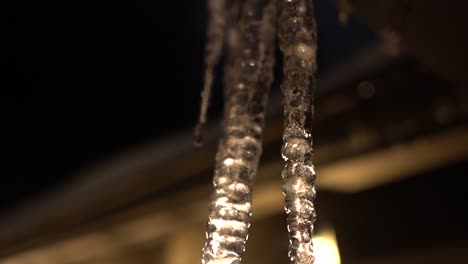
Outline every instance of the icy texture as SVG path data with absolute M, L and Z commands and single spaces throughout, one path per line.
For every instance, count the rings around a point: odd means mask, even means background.
M 256 174 L 259 160 L 262 151 L 261 136 L 263 128 L 267 98 L 272 79 L 272 74 L 274 43 L 275 1 L 258 1 L 248 0 L 241 3 L 239 21 L 230 27 L 228 39 L 228 58 L 225 73 L 225 111 L 223 127 L 223 134 L 217 150 L 214 178 L 213 182 L 215 190 L 210 200 L 207 239 L 203 252 L 202 262 L 206 264 L 239 264 L 244 251 L 250 224 L 253 180 Z
M 199 116 L 199 120 L 194 131 L 194 140 L 195 144 L 201 144 L 202 142 L 201 131 L 202 127 L 206 122 L 206 117 L 211 95 L 211 90 L 214 77 L 214 67 L 218 64 L 223 47 L 226 19 L 226 13 L 225 0 L 208 0 L 209 18 L 207 34 L 207 43 L 205 51 L 205 68 L 204 85 L 202 95 L 202 101 Z
M 284 79 L 282 85 L 283 100 L 285 121 L 285 128 L 283 136 L 282 156 L 286 163 L 282 173 L 284 181 L 283 190 L 285 197 L 285 210 L 287 214 L 287 218 L 290 246 L 289 255 L 291 263 L 298 264 L 314 263 L 314 254 L 312 244 L 312 234 L 316 215 L 313 202 L 315 198 L 315 173 L 312 161 L 312 154 L 311 122 L 313 111 L 313 92 L 316 68 L 316 29 L 313 14 L 313 5 L 311 0 L 279 0 L 279 21 L 278 26 L 280 45 L 284 63 L 283 67 Z

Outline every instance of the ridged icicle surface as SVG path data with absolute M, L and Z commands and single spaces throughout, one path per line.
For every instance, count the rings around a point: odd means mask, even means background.
M 225 69 L 225 108 L 222 137 L 217 150 L 213 184 L 215 189 L 209 203 L 209 215 L 207 235 L 207 241 L 203 250 L 202 263 L 209 264 L 239 264 L 244 251 L 250 224 L 253 181 L 256 175 L 259 159 L 262 151 L 261 138 L 264 122 L 268 94 L 272 80 L 272 73 L 273 61 L 276 9 L 274 1 L 258 1 L 248 0 L 239 3 L 239 18 L 231 18 L 228 35 L 227 62 Z
M 316 29 L 313 14 L 313 5 L 311 0 L 279 0 L 278 28 L 280 47 L 283 54 L 283 78 L 282 88 L 285 122 L 285 127 L 283 138 L 282 156 L 286 163 L 282 173 L 284 181 L 283 190 L 285 197 L 285 210 L 287 214 L 287 219 L 289 238 L 289 256 L 292 264 L 312 264 L 315 260 L 312 243 L 312 236 L 316 214 L 314 206 L 315 193 L 315 173 L 312 161 L 313 155 L 312 151 L 311 122 L 313 111 L 313 95 L 316 67 Z

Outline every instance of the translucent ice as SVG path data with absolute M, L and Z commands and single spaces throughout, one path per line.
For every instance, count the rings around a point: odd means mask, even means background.
M 283 138 L 282 156 L 286 163 L 282 173 L 284 181 L 283 190 L 285 197 L 285 212 L 286 210 L 290 245 L 289 256 L 292 264 L 311 264 L 315 261 L 312 243 L 312 235 L 316 215 L 313 202 L 315 198 L 315 173 L 312 161 L 312 154 L 311 122 L 313 111 L 313 95 L 316 67 L 316 29 L 313 14 L 313 5 L 311 0 L 279 0 L 278 33 L 284 63 L 283 68 L 284 77 L 282 87 L 285 122 L 285 127 Z
M 207 42 L 205 52 L 205 68 L 204 85 L 202 93 L 202 102 L 199 115 L 199 119 L 194 131 L 194 140 L 195 144 L 202 144 L 201 129 L 206 122 L 206 117 L 210 99 L 212 85 L 214 77 L 214 67 L 218 64 L 223 46 L 225 31 L 226 19 L 226 8 L 224 0 L 208 0 L 208 4 L 209 18 L 207 34 Z
M 289 255 L 292 263 L 297 264 L 314 263 L 314 257 L 311 239 L 315 220 L 315 210 L 313 202 L 315 198 L 315 172 L 312 162 L 311 120 L 313 113 L 313 92 L 316 68 L 316 31 L 311 0 L 263 0 L 223 1 L 209 0 L 212 18 L 209 25 L 204 93 L 199 125 L 204 123 L 213 73 L 213 67 L 217 63 L 224 41 L 227 49 L 224 77 L 225 106 L 222 137 L 218 147 L 213 183 L 215 190 L 210 200 L 207 239 L 203 252 L 203 263 L 208 264 L 222 263 L 227 264 L 239 263 L 244 250 L 250 224 L 253 181 L 255 177 L 262 149 L 261 140 L 268 91 L 273 78 L 275 24 L 278 22 L 278 35 L 284 63 L 283 67 L 284 79 L 282 84 L 285 124 L 283 139 L 282 155 L 286 163 L 282 173 L 284 181 L 283 189 L 286 199 L 285 209 L 287 214 L 290 249 Z M 210 40 L 210 36 L 216 37 Z
M 239 3 L 239 18 L 235 17 L 238 13 L 231 10 L 229 20 L 227 42 L 227 61 L 225 67 L 225 107 L 223 125 L 223 134 L 218 146 L 213 183 L 215 189 L 210 199 L 207 235 L 207 241 L 203 250 L 202 262 L 206 264 L 213 264 L 218 263 L 229 264 L 240 263 L 241 257 L 244 251 L 250 224 L 253 181 L 256 175 L 259 159 L 262 151 L 261 138 L 264 122 L 267 99 L 272 79 L 272 75 L 274 44 L 276 8 L 274 1 L 261 1 L 247 0 Z

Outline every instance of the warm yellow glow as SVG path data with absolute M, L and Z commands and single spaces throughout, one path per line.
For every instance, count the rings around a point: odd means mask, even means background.
M 335 234 L 333 230 L 327 229 L 317 235 L 313 239 L 314 251 L 316 259 L 314 264 L 341 264 L 340 256 L 337 243 Z

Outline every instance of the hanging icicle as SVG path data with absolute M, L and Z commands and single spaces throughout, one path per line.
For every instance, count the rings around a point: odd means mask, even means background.
M 214 68 L 218 60 L 225 37 L 227 53 L 224 76 L 225 86 L 225 110 L 223 124 L 223 134 L 218 147 L 213 184 L 216 189 L 210 200 L 207 239 L 203 252 L 203 264 L 221 263 L 226 264 L 234 263 L 239 264 L 244 251 L 250 224 L 253 181 L 255 177 L 262 148 L 261 141 L 268 92 L 273 78 L 272 73 L 274 54 L 275 19 L 278 18 L 280 47 L 283 54 L 283 66 L 284 78 L 282 86 L 285 121 L 282 152 L 286 165 L 282 173 L 284 180 L 283 191 L 285 195 L 290 245 L 289 256 L 293 264 L 311 264 L 315 260 L 312 245 L 312 235 L 315 218 L 314 200 L 315 196 L 315 173 L 312 161 L 311 121 L 313 113 L 313 92 L 316 68 L 316 31 L 311 0 L 258 0 L 228 1 L 232 5 L 226 10 L 224 1 L 209 0 L 211 19 L 208 36 L 209 42 L 207 50 L 205 84 L 199 122 L 195 131 L 195 136 L 200 136 L 200 128 L 205 122 Z M 280 7 L 277 18 L 276 6 Z
M 290 244 L 289 249 L 289 256 L 292 264 L 312 264 L 315 259 L 312 244 L 312 235 L 316 214 L 314 205 L 315 193 L 315 173 L 312 161 L 313 154 L 312 150 L 311 125 L 313 110 L 313 92 L 315 80 L 316 64 L 316 27 L 313 15 L 313 4 L 311 0 L 279 0 L 279 21 L 278 25 L 280 48 L 283 54 L 283 70 L 284 76 L 282 87 L 285 122 L 285 127 L 283 138 L 282 156 L 286 163 L 282 173 L 284 181 L 283 190 L 285 197 L 285 212 L 286 210 Z
M 196 125 L 194 131 L 194 141 L 196 145 L 201 145 L 203 141 L 201 133 L 202 127 L 206 122 L 209 103 L 211 95 L 211 91 L 214 78 L 214 69 L 219 61 L 223 46 L 226 21 L 225 19 L 227 14 L 224 0 L 208 0 L 208 8 L 209 18 L 207 34 L 207 42 L 205 52 L 205 66 L 204 85 L 202 93 L 202 101 L 200 110 L 198 123 Z
M 275 6 L 274 1 L 247 0 L 240 3 L 240 15 L 238 23 L 229 27 L 231 36 L 228 41 L 228 56 L 225 75 L 225 110 L 223 124 L 223 134 L 219 144 L 216 159 L 214 178 L 213 182 L 215 190 L 210 200 L 207 239 L 203 252 L 202 262 L 206 264 L 238 264 L 244 251 L 250 224 L 253 181 L 256 175 L 259 159 L 262 151 L 261 138 L 264 122 L 268 94 L 272 79 L 274 41 Z

